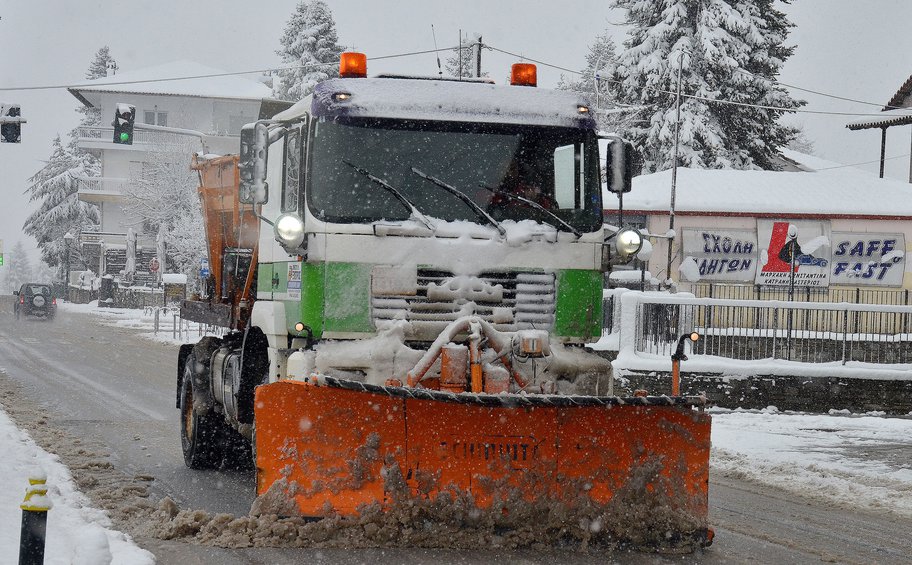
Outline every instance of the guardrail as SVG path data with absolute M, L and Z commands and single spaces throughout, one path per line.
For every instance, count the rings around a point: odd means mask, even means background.
M 694 330 L 705 336 L 693 347 L 693 354 L 715 356 L 741 360 L 777 359 L 817 363 L 854 361 L 879 364 L 904 364 L 912 362 L 912 306 L 904 306 L 840 303 L 801 303 L 773 300 L 737 300 L 666 296 L 642 295 L 637 299 L 634 350 L 639 353 L 667 356 L 673 351 L 679 336 Z

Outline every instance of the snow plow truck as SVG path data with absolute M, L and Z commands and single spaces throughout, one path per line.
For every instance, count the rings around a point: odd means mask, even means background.
M 589 524 L 591 538 L 637 546 L 694 548 L 710 544 L 713 534 L 707 523 L 710 422 L 703 397 L 614 395 L 610 363 L 585 347 L 601 336 L 603 275 L 614 264 L 630 261 L 643 243 L 637 230 L 606 228 L 602 213 L 602 175 L 609 191 L 629 191 L 629 147 L 613 137 L 605 173 L 600 166 L 597 129 L 587 100 L 574 93 L 536 88 L 534 65 L 514 64 L 509 86 L 482 80 L 367 75 L 364 54 L 345 53 L 338 77 L 319 83 L 312 94 L 276 116 L 243 127 L 239 155 L 195 157 L 211 271 L 201 295 L 182 303 L 181 318 L 226 328 L 226 334 L 180 347 L 176 387 L 183 452 L 187 466 L 201 470 L 252 457 L 260 511 L 285 516 L 326 517 L 450 505 L 508 528 L 519 520 L 550 520 L 572 525 Z

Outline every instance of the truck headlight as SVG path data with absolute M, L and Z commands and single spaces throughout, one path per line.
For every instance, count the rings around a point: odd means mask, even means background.
M 631 258 L 641 249 L 643 242 L 641 234 L 636 230 L 629 228 L 623 228 L 615 237 L 617 254 L 625 258 Z
M 279 216 L 274 225 L 275 239 L 287 249 L 296 249 L 303 243 L 305 235 L 303 220 L 297 214 L 291 213 L 287 213 Z

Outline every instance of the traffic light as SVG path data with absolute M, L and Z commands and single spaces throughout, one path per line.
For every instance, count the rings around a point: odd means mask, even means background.
M 123 144 L 132 145 L 133 141 L 133 137 L 134 123 L 136 111 L 134 106 L 128 104 L 118 103 L 116 106 L 115 118 L 112 124 L 114 127 L 114 135 L 113 142 L 117 144 Z
M 21 124 L 27 122 L 20 116 L 20 106 L 17 104 L 2 104 L 0 107 L 0 142 L 7 143 L 20 143 L 21 139 Z

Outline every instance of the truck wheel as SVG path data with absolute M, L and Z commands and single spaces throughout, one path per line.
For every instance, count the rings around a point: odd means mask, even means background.
M 204 415 L 199 414 L 193 410 L 193 375 L 192 368 L 196 363 L 194 354 L 190 354 L 186 360 L 181 389 L 180 402 L 180 417 L 181 441 L 185 464 L 192 469 L 217 469 L 221 464 L 224 452 L 220 431 L 219 414 L 208 413 Z
M 234 470 L 250 470 L 253 468 L 252 447 L 251 442 L 238 432 L 232 428 L 226 427 L 224 434 L 224 443 L 223 468 Z

